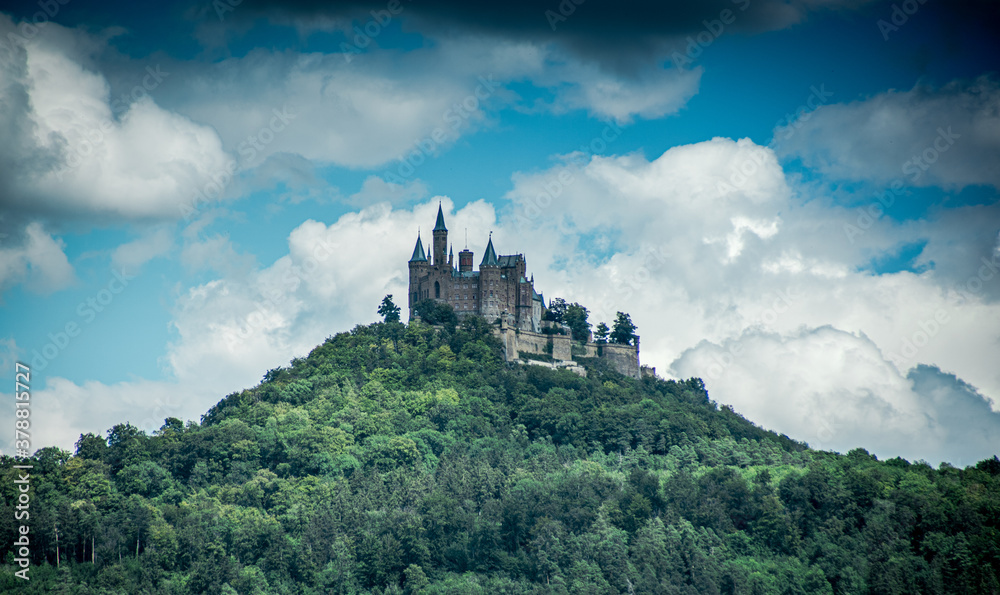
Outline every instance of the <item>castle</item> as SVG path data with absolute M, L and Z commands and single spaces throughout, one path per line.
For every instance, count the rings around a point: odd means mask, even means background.
M 523 254 L 497 255 L 490 237 L 478 271 L 473 270 L 473 252 L 466 248 L 459 253 L 458 268 L 455 268 L 453 249 L 448 245 L 448 231 L 445 224 L 442 208 L 440 204 L 433 233 L 432 258 L 426 256 L 419 233 L 412 256 L 408 262 L 409 274 L 408 306 L 410 320 L 414 319 L 414 308 L 420 301 L 431 298 L 450 304 L 460 318 L 474 313 L 492 321 L 499 319 L 506 324 L 522 330 L 539 332 L 545 299 L 534 290 L 534 278 L 526 279 L 526 262 Z
M 568 369 L 586 377 L 586 370 L 575 361 L 574 357 L 601 358 L 607 361 L 620 373 L 635 378 L 655 374 L 655 369 L 639 365 L 639 336 L 634 336 L 634 345 L 594 343 L 591 336 L 574 341 L 568 329 L 542 317 L 546 311 L 543 296 L 534 290 L 534 278 L 526 278 L 526 261 L 523 254 L 497 255 L 490 235 L 478 272 L 473 270 L 473 253 L 467 247 L 460 252 L 457 269 L 452 248 L 448 243 L 448 234 L 442 208 L 439 204 L 430 259 L 426 254 L 419 234 L 411 257 L 408 262 L 409 276 L 408 305 L 410 321 L 415 318 L 415 307 L 421 301 L 431 299 L 449 304 L 460 318 L 469 315 L 479 315 L 497 324 L 494 333 L 501 342 L 506 361 Z

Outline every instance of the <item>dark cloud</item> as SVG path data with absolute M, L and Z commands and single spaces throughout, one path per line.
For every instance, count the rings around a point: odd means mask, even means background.
M 868 0 L 710 0 L 698 2 L 682 0 L 632 0 L 611 2 L 596 0 L 518 0 L 503 2 L 468 2 L 460 0 L 401 0 L 402 15 L 420 31 L 432 35 L 459 35 L 477 34 L 535 40 L 553 39 L 581 54 L 613 61 L 629 62 L 636 58 L 661 57 L 686 37 L 710 29 L 720 33 L 719 22 L 725 10 L 731 13 L 723 27 L 724 32 L 755 33 L 782 29 L 802 21 L 813 11 L 842 8 L 853 8 L 866 4 Z M 264 15 L 276 19 L 289 18 L 300 22 L 312 19 L 351 19 L 365 21 L 372 18 L 371 11 L 386 10 L 389 0 L 358 2 L 326 2 L 311 0 L 246 0 L 237 7 L 242 19 Z

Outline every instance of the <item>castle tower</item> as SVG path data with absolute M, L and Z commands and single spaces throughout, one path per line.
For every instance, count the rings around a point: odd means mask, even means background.
M 446 265 L 447 260 L 446 256 L 447 250 L 447 239 L 448 231 L 445 225 L 442 207 L 439 202 L 439 208 L 437 216 L 436 224 L 433 230 L 433 266 L 438 267 L 442 267 Z
M 408 263 L 409 277 L 408 305 L 411 319 L 413 318 L 413 308 L 418 302 L 427 297 L 421 282 L 426 275 L 429 267 L 429 263 L 424 251 L 421 239 L 418 232 L 418 238 L 412 256 Z

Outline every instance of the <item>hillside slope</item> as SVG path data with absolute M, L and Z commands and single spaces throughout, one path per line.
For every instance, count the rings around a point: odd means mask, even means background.
M 51 447 L 35 454 L 31 514 L 33 566 L 29 583 L 15 578 L 14 459 L 1 460 L 0 558 L 5 561 L 0 590 L 43 593 L 999 593 L 1000 583 L 1000 461 L 995 458 L 963 470 L 895 460 L 881 461 L 859 449 L 844 455 L 809 450 L 806 445 L 757 427 L 731 410 L 711 402 L 701 381 L 632 380 L 590 361 L 586 379 L 569 372 L 505 364 L 485 321 L 471 317 L 454 331 L 420 324 L 370 324 L 330 338 L 291 366 L 269 371 L 259 386 L 223 398 L 196 423 L 169 419 L 151 437 L 127 424 L 112 427 L 108 437 L 82 435 L 74 455 Z M 58 525 L 60 566 L 55 568 Z

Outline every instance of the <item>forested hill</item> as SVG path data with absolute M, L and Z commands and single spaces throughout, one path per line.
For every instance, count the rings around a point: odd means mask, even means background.
M 993 458 L 963 470 L 895 459 L 881 462 L 860 448 L 844 455 L 809 450 L 806 445 L 762 429 L 710 400 L 701 381 L 634 380 L 587 361 L 587 378 L 538 366 L 507 365 L 484 320 L 471 318 L 457 328 L 440 330 L 423 324 L 375 323 L 330 338 L 306 357 L 267 373 L 260 386 L 226 396 L 197 423 L 169 419 L 151 436 L 123 423 L 102 436 L 82 435 L 74 454 L 52 448 L 36 452 L 31 486 L 31 581 L 15 578 L 15 460 L 4 457 L 0 591 L 35 593 L 283 593 L 636 593 L 1000 593 L 1000 460 Z

